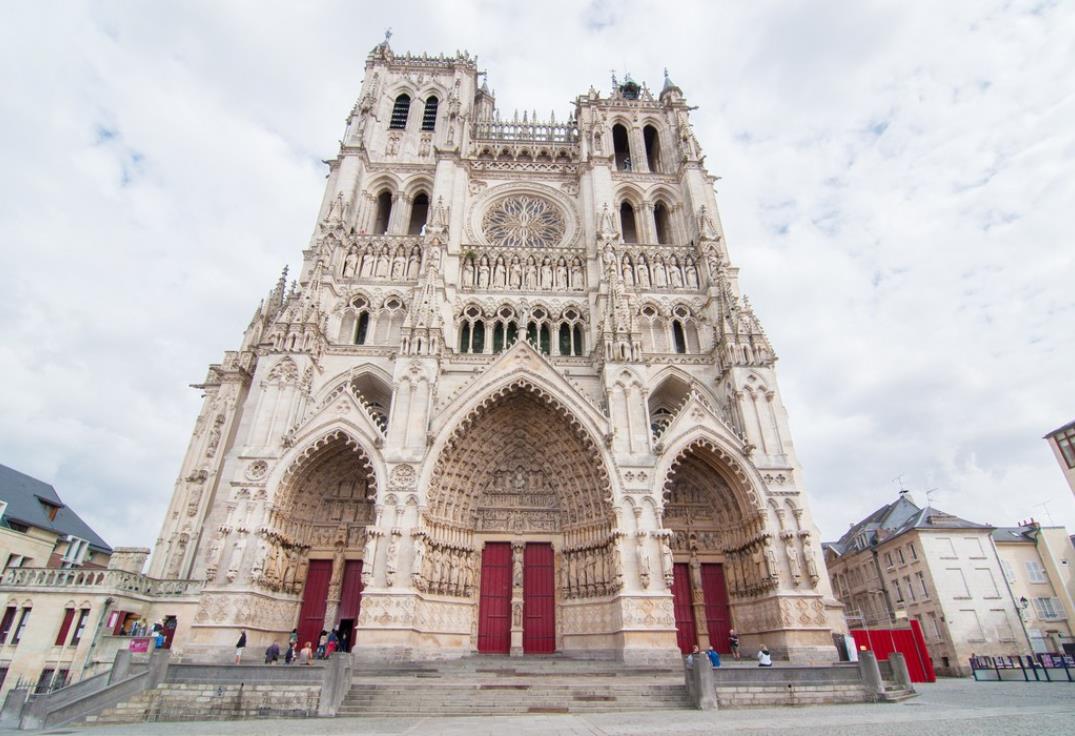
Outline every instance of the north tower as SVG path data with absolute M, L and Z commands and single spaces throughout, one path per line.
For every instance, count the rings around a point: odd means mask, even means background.
M 338 625 L 357 651 L 376 657 L 551 652 L 639 661 L 667 658 L 695 643 L 724 650 L 733 625 L 748 648 L 762 642 L 797 661 L 832 661 L 832 632 L 844 630 L 840 606 L 832 597 L 774 373 L 774 351 L 738 284 L 683 92 L 666 77 L 659 95 L 627 78 L 604 95 L 591 87 L 566 119 L 502 118 L 472 56 L 395 55 L 386 40 L 370 52 L 360 96 L 350 114 L 297 283 L 281 280 L 256 311 L 239 348 L 208 369 L 204 402 L 154 554 L 151 576 L 206 580 L 184 649 L 191 656 L 224 650 L 244 627 L 254 645 L 299 627 L 303 640 Z

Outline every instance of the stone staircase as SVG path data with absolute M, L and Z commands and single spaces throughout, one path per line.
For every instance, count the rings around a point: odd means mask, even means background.
M 612 662 L 581 661 L 559 656 L 513 658 L 478 655 L 453 661 L 384 665 L 356 665 L 351 688 L 338 712 L 338 716 L 383 715 L 476 715 L 542 713 L 571 713 L 690 708 L 682 670 L 632 667 Z

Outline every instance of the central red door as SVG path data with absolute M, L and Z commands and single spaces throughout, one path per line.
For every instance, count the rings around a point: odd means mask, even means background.
M 479 608 L 478 651 L 489 653 L 508 653 L 510 649 L 512 566 L 512 554 L 510 544 L 506 542 L 487 543 L 483 551 Z
M 327 597 L 332 571 L 332 560 L 310 560 L 304 588 L 303 599 L 299 616 L 298 632 L 300 647 L 310 641 L 315 648 L 318 642 L 320 631 L 324 629 L 324 616 L 326 608 Z
M 691 652 L 697 643 L 696 627 L 691 595 L 689 567 L 687 563 L 675 563 L 673 567 L 673 583 L 672 590 L 674 602 L 674 612 L 677 631 L 677 643 L 684 654 Z
M 523 617 L 523 648 L 525 653 L 551 653 L 555 651 L 555 612 L 553 547 L 548 543 L 528 543 L 525 547 L 524 556 Z
M 730 653 L 729 633 L 732 628 L 729 602 L 726 587 L 725 578 L 722 564 L 706 563 L 701 565 L 701 572 L 705 612 L 710 645 L 719 652 Z

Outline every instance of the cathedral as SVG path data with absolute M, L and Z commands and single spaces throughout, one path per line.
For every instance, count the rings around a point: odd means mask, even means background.
M 175 644 L 193 658 L 229 649 L 242 629 L 256 648 L 298 629 L 301 644 L 335 627 L 354 654 L 379 659 L 556 653 L 629 662 L 669 661 L 697 645 L 726 651 L 734 627 L 748 652 L 764 643 L 778 656 L 809 663 L 834 661 L 833 634 L 847 629 L 832 595 L 775 375 L 775 352 L 738 281 L 686 99 L 666 74 L 659 93 L 628 78 L 578 96 L 567 118 L 501 114 L 474 56 L 396 55 L 386 39 L 368 55 L 361 91 L 350 114 L 296 282 L 285 274 L 257 308 L 239 344 L 197 384 L 205 397 L 150 566 L 153 578 L 205 581 Z

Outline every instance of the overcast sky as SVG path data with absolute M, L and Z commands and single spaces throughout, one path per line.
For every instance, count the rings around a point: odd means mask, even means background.
M 1075 5 L 1045 2 L 739 3 L 595 2 L 258 3 L 8 3 L 0 27 L 0 249 L 4 287 L 0 293 L 0 462 L 47 481 L 114 546 L 154 543 L 201 401 L 189 386 L 236 344 L 254 309 L 286 263 L 295 271 L 314 224 L 326 171 L 361 83 L 366 55 L 391 25 L 395 51 L 477 53 L 502 110 L 532 109 L 566 118 L 576 94 L 610 87 L 610 69 L 659 89 L 664 66 L 694 106 L 696 132 L 718 181 L 718 198 L 733 260 L 779 355 L 780 385 L 817 520 L 826 540 L 897 494 L 897 477 L 923 501 L 976 521 L 1011 525 L 1031 515 L 1075 528 L 1075 502 L 1042 435 L 1075 418 L 1075 262 L 1070 223 L 1075 201 Z

